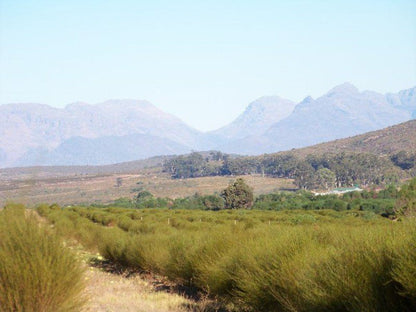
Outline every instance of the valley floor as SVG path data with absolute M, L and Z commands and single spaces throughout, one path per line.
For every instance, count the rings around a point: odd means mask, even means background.
M 144 169 L 140 173 L 122 174 L 70 175 L 58 176 L 46 175 L 40 172 L 36 175 L 12 175 L 2 176 L 0 171 L 0 207 L 11 201 L 24 204 L 28 206 L 34 206 L 41 203 L 56 203 L 63 205 L 102 203 L 108 203 L 116 199 L 123 197 L 132 199 L 141 190 L 147 190 L 157 197 L 166 197 L 173 198 L 191 196 L 197 192 L 201 194 L 211 194 L 222 191 L 230 182 L 240 176 L 218 176 L 187 179 L 172 179 L 166 174 L 157 169 Z M 252 186 L 256 195 L 269 193 L 280 190 L 292 190 L 296 188 L 291 179 L 281 179 L 258 175 L 243 176 L 248 184 Z M 117 187 L 117 179 L 120 179 L 120 185 Z

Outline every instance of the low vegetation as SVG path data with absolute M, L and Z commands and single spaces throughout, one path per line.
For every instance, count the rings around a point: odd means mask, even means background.
M 40 225 L 34 214 L 26 213 L 23 206 L 15 205 L 7 205 L 0 213 L 0 311 L 76 311 L 81 310 L 84 300 L 81 295 L 84 286 L 83 271 L 78 261 L 70 251 L 64 247 L 60 239 L 52 234 L 48 229 Z
M 218 300 L 225 310 L 234 311 L 414 311 L 416 307 L 416 221 L 410 214 L 397 210 L 399 221 L 392 221 L 369 210 L 353 207 L 344 209 L 284 210 L 280 211 L 237 209 L 214 211 L 174 209 L 141 209 L 77 207 L 63 208 L 56 205 L 50 206 L 38 206 L 38 212 L 53 224 L 58 234 L 77 240 L 92 249 L 98 250 L 105 258 L 119 265 L 166 276 L 176 283 L 197 289 Z M 402 201 L 413 196 L 409 190 L 415 182 L 411 181 L 406 190 L 394 193 L 393 187 L 380 193 L 385 197 L 396 197 L 397 207 L 410 207 Z
M 413 181 L 408 185 L 403 186 L 400 192 L 394 185 L 390 185 L 382 190 L 369 190 L 349 192 L 340 196 L 335 194 L 319 195 L 317 196 L 310 192 L 304 190 L 272 192 L 254 197 L 252 190 L 241 177 L 233 181 L 219 194 L 204 195 L 197 193 L 190 196 L 173 199 L 166 197 L 163 198 L 157 197 L 148 191 L 142 190 L 133 198 L 120 198 L 111 204 L 104 205 L 100 204 L 93 204 L 94 207 L 108 208 L 109 207 L 132 208 L 142 209 L 145 208 L 159 208 L 205 210 L 215 210 L 230 209 L 251 208 L 257 210 L 310 210 L 331 209 L 339 211 L 350 210 L 357 210 L 382 215 L 386 217 L 393 217 L 400 212 L 400 205 L 408 207 L 409 198 L 413 198 Z

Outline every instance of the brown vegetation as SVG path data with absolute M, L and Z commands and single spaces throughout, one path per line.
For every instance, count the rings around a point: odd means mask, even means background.
M 204 177 L 191 179 L 173 180 L 166 174 L 161 172 L 158 168 L 140 170 L 140 173 L 130 174 L 84 175 L 77 175 L 53 177 L 40 175 L 30 177 L 0 178 L 0 205 L 4 205 L 8 201 L 20 202 L 27 205 L 34 205 L 46 202 L 51 203 L 55 202 L 62 205 L 88 203 L 107 203 L 121 197 L 133 198 L 140 189 L 145 189 L 157 197 L 165 197 L 174 198 L 190 196 L 196 193 L 205 194 L 220 193 L 235 177 Z M 295 189 L 291 179 L 279 179 L 255 175 L 244 177 L 248 184 L 253 187 L 255 194 L 262 194 L 284 189 Z M 122 185 L 117 187 L 117 178 L 122 178 Z

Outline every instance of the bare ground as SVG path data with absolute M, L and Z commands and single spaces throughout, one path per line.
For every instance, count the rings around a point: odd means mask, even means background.
M 150 282 L 143 279 L 138 275 L 134 275 L 129 277 L 125 275 L 109 273 L 94 267 L 89 267 L 85 274 L 85 278 L 87 282 L 87 286 L 85 293 L 89 300 L 84 311 L 103 311 L 152 312 L 180 312 L 189 311 L 193 303 L 188 299 L 177 294 L 157 291 Z
M 68 247 L 74 249 L 86 266 L 85 276 L 86 286 L 83 296 L 88 300 L 83 312 L 88 312 L 92 311 L 105 312 L 115 311 L 120 312 L 210 312 L 219 312 L 224 311 L 219 302 L 208 298 L 192 289 L 177 285 L 160 276 L 156 276 L 149 273 L 138 272 L 122 268 L 103 259 L 99 254 L 93 255 L 89 252 L 84 250 L 80 245 Z
M 235 176 L 208 177 L 173 180 L 166 174 L 156 169 L 146 169 L 139 173 L 129 174 L 86 175 L 50 176 L 45 176 L 41 174 L 34 176 L 10 176 L 0 177 L 0 207 L 8 201 L 18 202 L 31 206 L 41 203 L 57 203 L 63 205 L 102 203 L 108 203 L 120 197 L 133 198 L 141 190 L 146 190 L 158 197 L 166 197 L 173 198 L 189 196 L 197 192 L 201 194 L 211 194 L 222 191 L 229 183 L 239 177 Z M 263 194 L 286 189 L 294 189 L 295 187 L 292 180 L 267 177 L 259 175 L 248 175 L 243 177 L 254 190 L 255 194 Z M 120 179 L 121 185 L 117 186 L 116 179 Z

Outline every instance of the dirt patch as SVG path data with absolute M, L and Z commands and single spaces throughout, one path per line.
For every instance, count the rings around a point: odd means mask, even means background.
M 89 301 L 84 311 L 123 311 L 176 312 L 208 312 L 212 311 L 221 312 L 226 311 L 222 305 L 215 300 L 211 299 L 199 292 L 195 288 L 179 285 L 171 282 L 161 276 L 157 276 L 149 273 L 126 269 L 97 257 L 89 261 L 89 266 L 86 273 L 87 286 L 86 291 L 86 295 Z
M 142 279 L 139 275 L 135 274 L 128 276 L 121 274 L 115 274 L 103 271 L 98 268 L 93 267 L 89 267 L 85 274 L 87 285 L 85 292 L 88 299 L 88 303 L 85 308 L 85 311 L 124 311 L 147 312 L 180 312 L 189 311 L 188 307 L 192 306 L 192 302 L 184 297 L 177 294 L 158 291 L 148 282 Z

